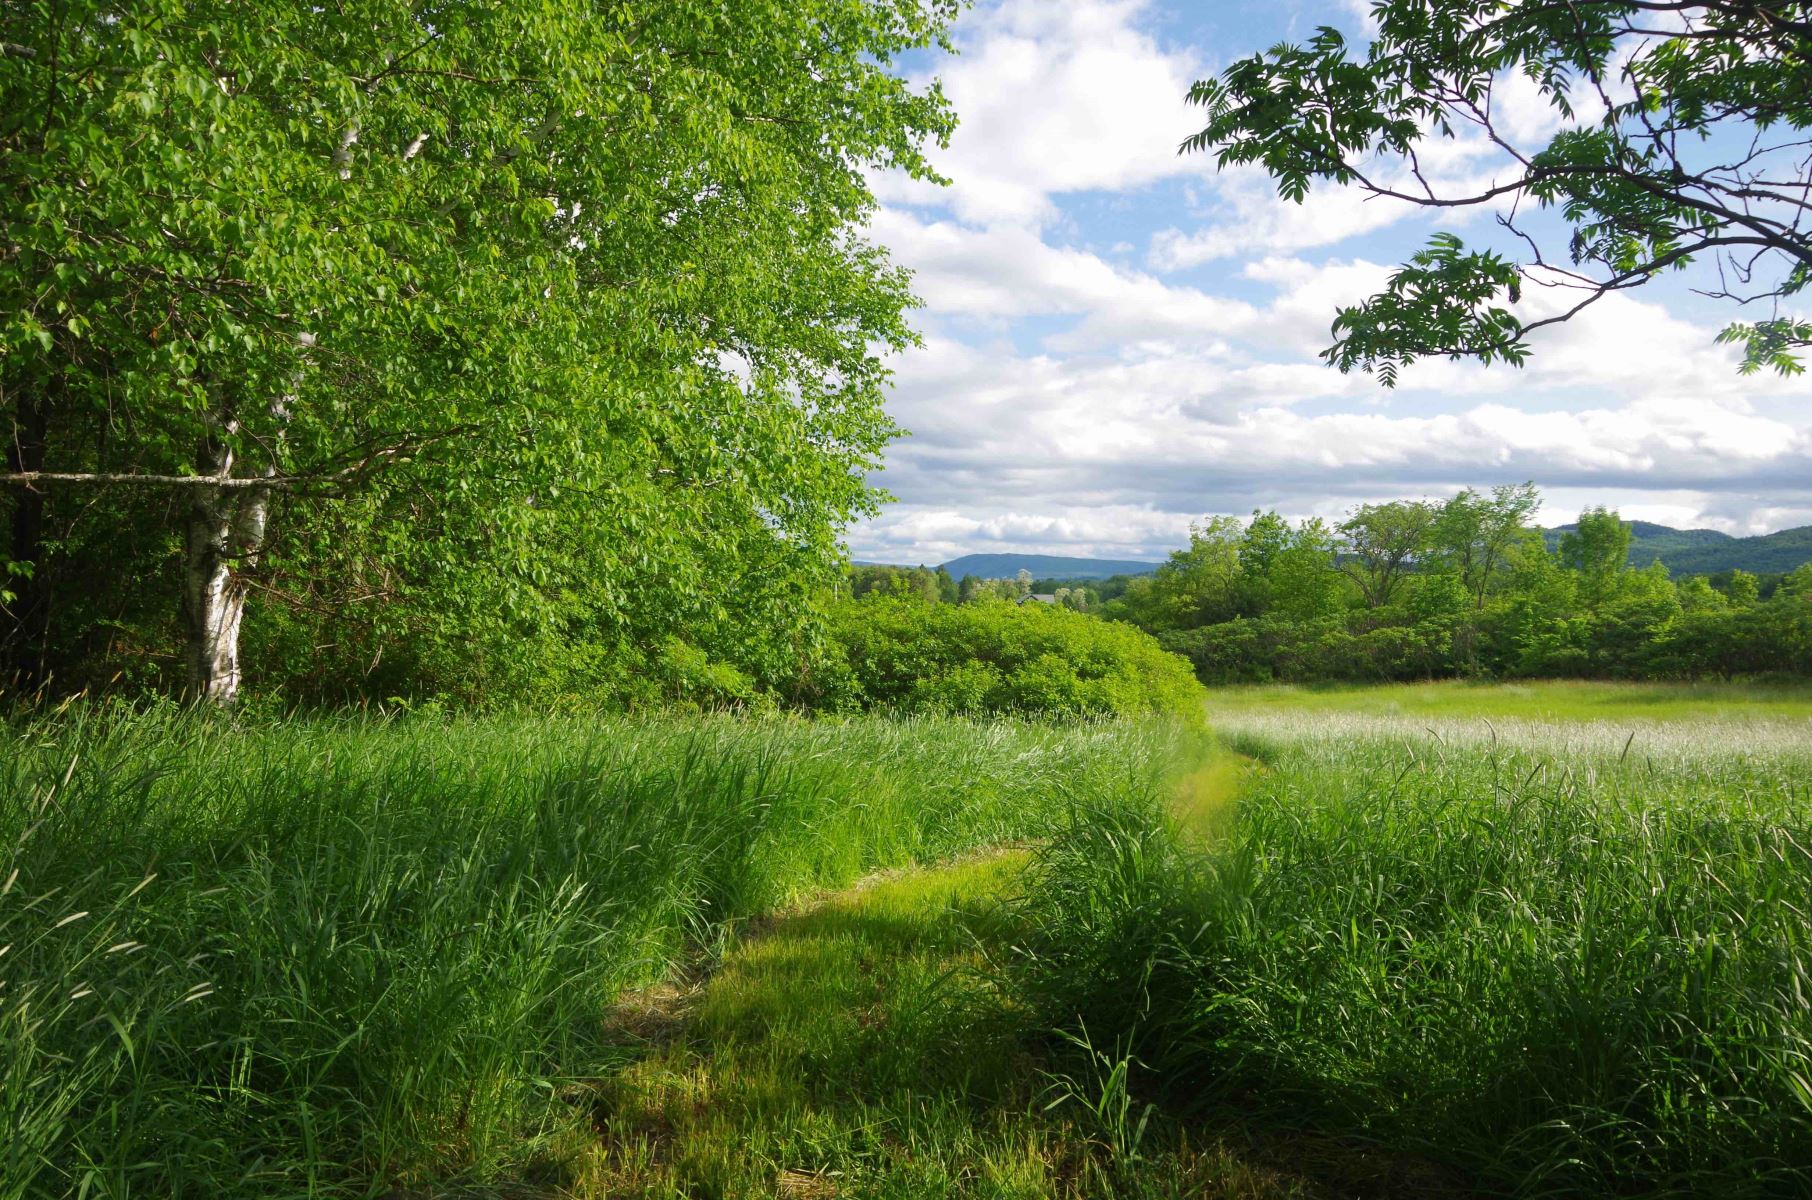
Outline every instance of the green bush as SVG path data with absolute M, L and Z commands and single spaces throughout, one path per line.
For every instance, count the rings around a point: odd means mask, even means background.
M 1093 716 L 1163 714 L 1198 718 L 1204 696 L 1186 661 L 1166 651 L 1151 635 L 1132 627 L 1049 605 L 985 602 L 955 606 L 873 595 L 841 604 L 831 614 L 832 643 L 825 660 L 803 684 L 799 698 L 810 706 L 834 712 L 878 708 L 942 712 Z

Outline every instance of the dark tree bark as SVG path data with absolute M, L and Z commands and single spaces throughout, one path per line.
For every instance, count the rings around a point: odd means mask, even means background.
M 28 483 L 13 484 L 8 558 L 13 562 L 32 565 L 32 575 L 13 579 L 8 586 L 17 598 L 0 613 L 0 679 L 23 694 L 38 690 L 48 681 L 46 653 L 50 611 L 49 581 L 44 570 L 45 493 Z M 33 393 L 20 396 L 5 454 L 9 473 L 42 471 L 46 461 L 50 406 L 45 397 Z

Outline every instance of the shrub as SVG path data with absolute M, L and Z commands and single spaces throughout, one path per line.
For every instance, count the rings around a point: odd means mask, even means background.
M 1134 627 L 1051 606 L 986 602 L 954 606 L 873 595 L 841 604 L 831 615 L 832 644 L 826 660 L 803 684 L 798 697 L 811 707 L 834 711 L 878 707 L 927 711 L 1089 716 L 1167 714 L 1194 718 L 1201 713 L 1202 692 L 1186 661 L 1166 651 L 1153 637 Z

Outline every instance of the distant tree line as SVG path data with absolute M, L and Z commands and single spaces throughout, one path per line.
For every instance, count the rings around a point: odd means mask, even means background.
M 850 597 L 859 599 L 871 595 L 919 599 L 928 603 L 969 604 L 991 600 L 1022 601 L 1037 596 L 1048 596 L 1054 604 L 1085 612 L 1101 601 L 1101 589 L 1079 580 L 1034 579 L 1029 571 L 1021 569 L 1012 579 L 992 579 L 967 574 L 957 581 L 942 564 L 936 568 L 883 565 L 860 565 L 850 568 L 847 584 Z
M 1587 509 L 1551 550 L 1531 521 L 1541 499 L 1533 484 L 1464 490 L 1445 502 L 1401 501 L 1357 506 L 1336 526 L 1313 519 L 1293 524 L 1274 512 L 1256 512 L 1249 520 L 1215 517 L 1193 527 L 1189 546 L 1174 553 L 1153 576 L 1131 579 L 1121 596 L 1100 606 L 1100 615 L 1137 624 L 1192 661 L 1203 681 L 1399 680 L 1461 675 L 1679 678 L 1812 673 L 1812 563 L 1768 580 L 1740 570 L 1674 580 L 1662 565 L 1629 566 L 1631 528 L 1605 507 Z

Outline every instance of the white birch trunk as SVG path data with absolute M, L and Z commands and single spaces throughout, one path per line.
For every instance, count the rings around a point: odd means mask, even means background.
M 248 589 L 245 573 L 254 568 L 263 546 L 271 498 L 270 488 L 196 488 L 185 537 L 182 590 L 187 639 L 185 658 L 187 671 L 186 694 L 190 700 L 228 707 L 237 699 L 242 674 L 239 657 L 239 640 Z M 230 478 L 233 458 L 229 451 L 214 445 L 204 447 L 201 465 L 207 474 Z
M 242 676 L 238 644 L 249 586 L 248 573 L 255 568 L 265 542 L 273 489 L 267 486 L 199 487 L 194 490 L 185 540 L 181 604 L 187 628 L 185 696 L 192 702 L 231 706 L 237 698 Z M 198 453 L 198 474 L 224 480 L 233 479 L 234 455 L 225 441 L 208 437 Z M 286 426 L 294 396 L 280 396 L 270 402 L 269 412 L 279 430 Z M 277 464 L 274 456 L 261 473 L 266 480 L 277 476 Z M 311 333 L 298 338 L 305 351 L 315 343 Z M 230 437 L 237 423 L 224 419 L 223 432 Z

